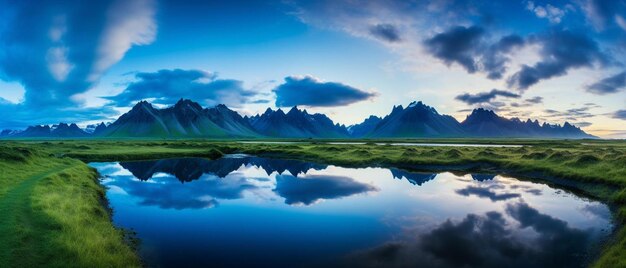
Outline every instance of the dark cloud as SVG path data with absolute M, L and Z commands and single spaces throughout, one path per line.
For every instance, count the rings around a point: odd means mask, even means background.
M 540 52 L 541 60 L 532 66 L 523 65 L 521 70 L 509 77 L 508 82 L 509 86 L 520 90 L 524 90 L 537 83 L 542 80 L 565 75 L 570 69 L 584 67 L 591 67 L 596 63 L 600 63 L 604 64 L 608 62 L 607 56 L 601 52 L 596 42 L 582 32 L 576 32 L 568 30 L 554 30 L 544 34 L 534 37 L 532 42 L 541 44 L 541 48 Z
M 500 41 L 490 47 L 490 49 L 485 52 L 483 56 L 483 68 L 487 71 L 488 79 L 500 79 L 506 71 L 506 64 L 509 60 L 508 54 L 514 49 L 523 46 L 525 42 L 524 42 L 523 38 L 517 35 L 509 35 L 501 38 Z
M 486 187 L 468 186 L 465 188 L 454 191 L 460 195 L 467 196 L 474 195 L 483 198 L 487 198 L 493 201 L 501 201 L 520 197 L 521 195 L 517 193 L 503 193 L 499 194 Z
M 621 72 L 621 73 L 602 79 L 597 82 L 590 85 L 586 86 L 586 90 L 589 92 L 600 95 L 612 93 L 615 93 L 622 89 L 626 88 L 626 72 Z
M 0 79 L 21 83 L 25 90 L 23 102 L 18 105 L 0 104 L 0 109 L 15 111 L 16 115 L 10 118 L 0 118 L 0 125 L 28 124 L 31 118 L 37 118 L 41 123 L 59 120 L 77 121 L 86 116 L 96 120 L 97 111 L 82 111 L 83 103 L 76 95 L 85 92 L 97 83 L 101 75 L 111 66 L 121 59 L 132 46 L 151 43 L 154 39 L 156 28 L 154 19 L 155 3 L 151 0 L 111 1 L 98 0 L 94 1 L 12 1 L 2 5 L 5 9 L 0 21 Z M 63 110 L 71 110 L 78 113 L 74 116 Z
M 202 102 L 207 105 L 225 104 L 229 106 L 238 107 L 244 103 L 251 102 L 250 98 L 254 97 L 257 93 L 243 88 L 243 81 L 227 79 L 218 79 L 217 75 L 199 70 L 190 70 L 174 69 L 172 70 L 160 70 L 156 72 L 149 73 L 141 72 L 135 74 L 136 81 L 129 84 L 124 91 L 117 95 L 105 98 L 114 102 L 116 106 L 129 106 L 134 102 L 146 99 L 154 99 L 153 103 L 164 104 L 172 104 L 179 100 L 181 96 Z
M 626 120 L 626 110 L 619 110 L 615 112 L 614 112 L 612 116 L 613 118 Z
M 455 97 L 455 99 L 463 102 L 470 105 L 482 103 L 486 103 L 491 102 L 497 97 L 514 98 L 518 98 L 522 97 L 518 94 L 503 90 L 493 89 L 488 92 L 483 92 L 475 94 L 464 93 Z
M 534 104 L 538 104 L 543 103 L 543 97 L 537 96 L 530 98 L 525 100 L 525 102 Z
M 485 33 L 483 28 L 475 26 L 469 27 L 458 26 L 452 28 L 445 32 L 437 34 L 431 38 L 424 41 L 424 44 L 428 52 L 448 65 L 455 63 L 460 65 L 468 71 L 466 72 L 473 73 L 477 72 L 479 68 L 475 59 L 481 48 L 481 39 Z
M 522 102 L 516 102 L 510 103 L 511 107 L 529 107 L 533 106 L 537 104 L 543 103 L 543 97 L 537 96 L 533 97 L 528 99 L 526 99 Z
M 370 27 L 369 32 L 375 37 L 388 42 L 397 42 L 401 41 L 401 39 L 400 34 L 398 30 L 394 25 L 390 24 L 377 24 Z
M 335 199 L 372 191 L 379 191 L 374 186 L 356 181 L 349 177 L 337 176 L 311 175 L 300 178 L 289 175 L 278 175 L 276 187 L 274 190 L 277 194 L 285 198 L 285 203 L 290 205 L 295 204 L 299 204 L 310 205 L 322 199 Z
M 588 122 L 576 122 L 571 124 L 575 125 L 576 127 L 583 128 L 588 127 L 592 125 L 594 123 Z
M 276 95 L 276 106 L 281 107 L 285 107 L 301 105 L 315 107 L 325 107 L 342 106 L 369 99 L 375 97 L 377 94 L 360 90 L 344 84 L 333 82 L 323 82 L 311 76 L 299 77 L 291 76 L 285 78 L 285 82 L 274 89 L 273 91 Z
M 525 42 L 522 37 L 515 35 L 508 35 L 503 37 L 497 42 L 490 44 L 485 40 L 487 35 L 484 28 L 476 26 L 468 27 L 456 26 L 423 42 L 428 52 L 448 65 L 455 63 L 460 65 L 465 68 L 467 72 L 472 73 L 480 71 L 487 73 L 488 79 L 500 79 L 506 71 L 506 64 L 510 60 L 508 54 L 514 49 L 523 46 Z

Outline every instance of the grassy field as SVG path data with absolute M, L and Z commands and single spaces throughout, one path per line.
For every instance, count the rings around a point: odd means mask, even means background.
M 183 140 L 177 141 L 127 141 L 105 140 L 51 141 L 0 141 L 0 216 L 0 267 L 23 266 L 40 266 L 44 263 L 68 267 L 67 260 L 73 260 L 68 266 L 136 266 L 140 264 L 132 249 L 124 241 L 123 233 L 113 227 L 103 202 L 103 189 L 97 182 L 96 173 L 84 163 L 92 161 L 118 161 L 187 156 L 215 158 L 228 153 L 245 153 L 271 157 L 297 159 L 346 166 L 391 166 L 412 170 L 449 170 L 461 172 L 490 172 L 504 174 L 555 184 L 608 203 L 616 208 L 615 219 L 620 225 L 613 241 L 609 242 L 595 267 L 626 267 L 626 228 L 622 228 L 626 220 L 626 141 L 498 140 L 450 140 L 418 140 L 423 142 L 454 143 L 498 143 L 528 145 L 518 148 L 430 147 L 379 145 L 374 143 L 401 142 L 413 142 L 417 140 L 367 141 L 359 145 L 333 145 L 323 141 L 297 140 L 287 144 L 265 143 L 244 143 L 228 141 Z

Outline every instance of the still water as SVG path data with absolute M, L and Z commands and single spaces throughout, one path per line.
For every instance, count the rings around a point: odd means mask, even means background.
M 479 174 L 457 175 L 450 173 L 413 173 L 397 169 L 373 168 L 348 168 L 289 160 L 279 160 L 240 155 L 232 155 L 216 160 L 189 158 L 137 162 L 91 163 L 102 174 L 115 226 L 135 231 L 140 241 L 139 252 L 148 266 L 157 267 L 571 267 L 585 266 L 596 255 L 600 244 L 611 232 L 613 227 L 610 210 L 607 206 L 546 185 L 495 175 Z

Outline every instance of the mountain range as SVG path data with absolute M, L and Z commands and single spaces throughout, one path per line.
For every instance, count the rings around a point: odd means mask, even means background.
M 286 114 L 282 109 L 274 110 L 268 108 L 264 113 L 253 116 L 243 116 L 222 104 L 209 108 L 205 108 L 191 100 L 182 99 L 172 106 L 160 110 L 144 100 L 139 102 L 129 111 L 110 124 L 91 125 L 85 129 L 81 129 L 75 124 L 62 123 L 51 126 L 31 126 L 24 130 L 2 130 L 0 137 L 9 138 L 73 138 L 106 137 L 120 138 L 127 137 L 150 138 L 426 138 L 483 137 L 552 138 L 568 138 L 575 139 L 595 137 L 586 133 L 579 128 L 566 122 L 562 125 L 542 123 L 530 120 L 523 121 L 517 118 L 510 119 L 499 116 L 493 111 L 480 108 L 473 110 L 464 121 L 459 122 L 451 116 L 438 113 L 435 109 L 420 102 L 413 102 L 405 108 L 400 105 L 394 106 L 390 114 L 384 117 L 370 116 L 361 123 L 350 126 L 337 124 L 325 115 L 319 113 L 311 114 L 294 106 Z

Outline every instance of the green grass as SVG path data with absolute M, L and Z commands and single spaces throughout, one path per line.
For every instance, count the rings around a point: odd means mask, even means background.
M 619 229 L 594 266 L 599 267 L 626 266 L 626 229 L 622 227 L 626 220 L 626 141 L 512 140 L 480 140 L 440 139 L 435 140 L 366 140 L 364 145 L 330 145 L 325 141 L 295 140 L 294 144 L 249 143 L 209 140 L 169 140 L 151 141 L 129 140 L 23 141 L 7 141 L 0 143 L 0 159 L 8 159 L 0 165 L 3 171 L 0 175 L 0 204 L 11 203 L 3 212 L 11 214 L 11 222 L 1 223 L 0 249 L 25 248 L 11 253 L 0 253 L 0 268 L 6 264 L 35 264 L 43 258 L 53 258 L 59 265 L 68 260 L 81 259 L 74 265 L 111 263 L 135 265 L 139 262 L 124 241 L 121 231 L 114 229 L 101 201 L 104 190 L 97 183 L 94 171 L 88 168 L 83 162 L 133 160 L 188 156 L 215 158 L 227 153 L 245 153 L 263 156 L 294 159 L 353 167 L 375 166 L 404 168 L 410 170 L 446 170 L 464 172 L 494 172 L 513 175 L 523 179 L 538 180 L 570 189 L 590 197 L 612 204 L 617 208 L 615 216 Z M 376 142 L 410 142 L 414 141 L 448 143 L 498 143 L 529 145 L 519 148 L 431 147 L 403 147 L 372 144 Z M 28 240 L 28 233 L 13 224 L 21 220 L 32 223 L 31 232 L 50 238 L 43 241 Z M 26 263 L 15 262 L 25 256 L 34 256 Z M 51 244 L 58 245 L 53 254 L 47 251 Z M 6 232 L 19 234 L 26 233 L 25 237 L 10 235 Z M 11 241 L 11 246 L 4 246 L 6 241 Z
M 1 146 L 0 179 L 0 241 L 0 267 L 137 267 L 141 265 L 134 251 L 124 240 L 123 231 L 113 228 L 108 210 L 103 205 L 104 191 L 97 181 L 97 172 L 82 162 L 74 159 L 49 157 L 31 149 Z

